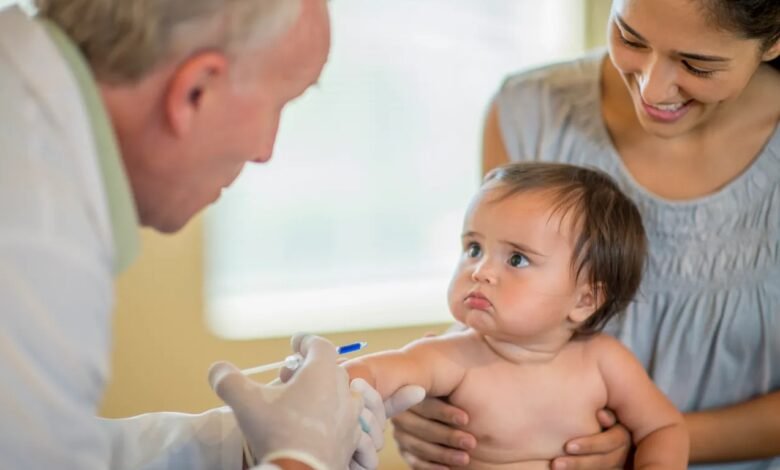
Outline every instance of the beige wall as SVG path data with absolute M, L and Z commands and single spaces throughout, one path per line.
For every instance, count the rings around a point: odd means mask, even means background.
M 585 40 L 586 44 L 586 48 L 591 49 L 606 44 L 606 24 L 609 14 L 611 4 L 611 0 L 586 0 L 586 11 L 587 13 L 585 30 L 586 36 Z
M 228 359 L 242 368 L 278 360 L 289 353 L 288 340 L 226 341 L 217 338 L 205 327 L 203 309 L 202 219 L 196 219 L 182 232 L 174 236 L 163 236 L 144 230 L 141 258 L 117 281 L 117 304 L 114 328 L 115 332 L 113 375 L 102 408 L 102 415 L 110 417 L 119 417 L 160 410 L 190 412 L 197 412 L 220 404 L 206 383 L 206 372 L 210 363 L 219 359 Z M 359 338 L 369 342 L 368 352 L 398 347 L 428 332 L 442 330 L 444 325 L 327 335 L 335 343 L 349 342 Z M 610 0 L 587 0 L 588 16 L 586 45 L 590 48 L 604 43 L 605 22 Z M 387 447 L 381 452 L 381 469 L 404 468 L 388 433 Z

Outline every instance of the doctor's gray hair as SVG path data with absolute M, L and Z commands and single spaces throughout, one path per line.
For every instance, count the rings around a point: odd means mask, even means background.
M 300 14 L 301 0 L 36 0 L 38 15 L 56 24 L 72 39 L 85 55 L 99 81 L 104 83 L 119 84 L 136 82 L 156 67 L 171 60 L 178 60 L 198 51 L 215 50 L 234 57 L 244 51 L 266 46 L 290 27 Z

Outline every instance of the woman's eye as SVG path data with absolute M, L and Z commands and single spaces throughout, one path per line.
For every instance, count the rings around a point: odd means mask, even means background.
M 523 254 L 515 253 L 510 257 L 509 262 L 510 266 L 515 267 L 524 267 L 529 265 L 529 261 Z
M 466 251 L 468 256 L 473 258 L 478 257 L 481 253 L 481 247 L 476 243 L 470 243 L 467 247 Z
M 642 44 L 637 42 L 631 41 L 625 37 L 624 37 L 622 33 L 618 33 L 618 36 L 621 42 L 627 46 L 631 48 L 638 49 L 642 49 L 646 47 Z
M 686 61 L 682 61 L 683 64 L 688 71 L 694 75 L 701 77 L 708 78 L 712 76 L 716 72 L 709 70 L 704 70 L 696 68 L 691 65 Z

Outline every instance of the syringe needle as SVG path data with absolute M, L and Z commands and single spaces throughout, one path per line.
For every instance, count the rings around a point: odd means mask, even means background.
M 258 366 L 241 370 L 241 373 L 245 375 L 250 375 L 273 370 L 285 367 L 294 371 L 299 366 L 303 359 L 303 358 L 299 353 L 295 353 L 278 362 Z M 367 344 L 366 342 L 362 341 L 340 346 L 337 349 L 338 354 L 346 354 L 363 349 Z
M 245 375 L 251 375 L 268 371 L 279 369 L 285 366 L 286 361 L 281 361 L 273 363 L 262 365 L 241 370 L 241 373 Z

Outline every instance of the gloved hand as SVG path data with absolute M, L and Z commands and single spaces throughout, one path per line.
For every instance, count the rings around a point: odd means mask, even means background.
M 347 372 L 337 364 L 336 348 L 326 340 L 315 336 L 300 335 L 293 338 L 293 349 L 304 357 L 303 362 L 287 383 L 275 386 L 261 384 L 246 377 L 232 364 L 222 362 L 212 365 L 209 372 L 210 384 L 220 398 L 233 409 L 235 416 L 253 455 L 265 461 L 281 458 L 288 458 L 300 461 L 318 470 L 347 469 L 361 434 L 358 418 L 363 407 L 361 396 L 350 391 Z
M 372 470 L 377 468 L 379 463 L 377 452 L 382 449 L 384 442 L 384 431 L 387 419 L 415 405 L 423 400 L 425 396 L 425 391 L 422 387 L 415 385 L 408 385 L 398 390 L 383 403 L 380 394 L 364 380 L 359 378 L 352 381 L 351 386 L 352 390 L 361 394 L 363 398 L 364 406 L 361 415 L 362 424 L 368 428 L 363 430 L 358 446 L 349 467 L 350 470 Z

